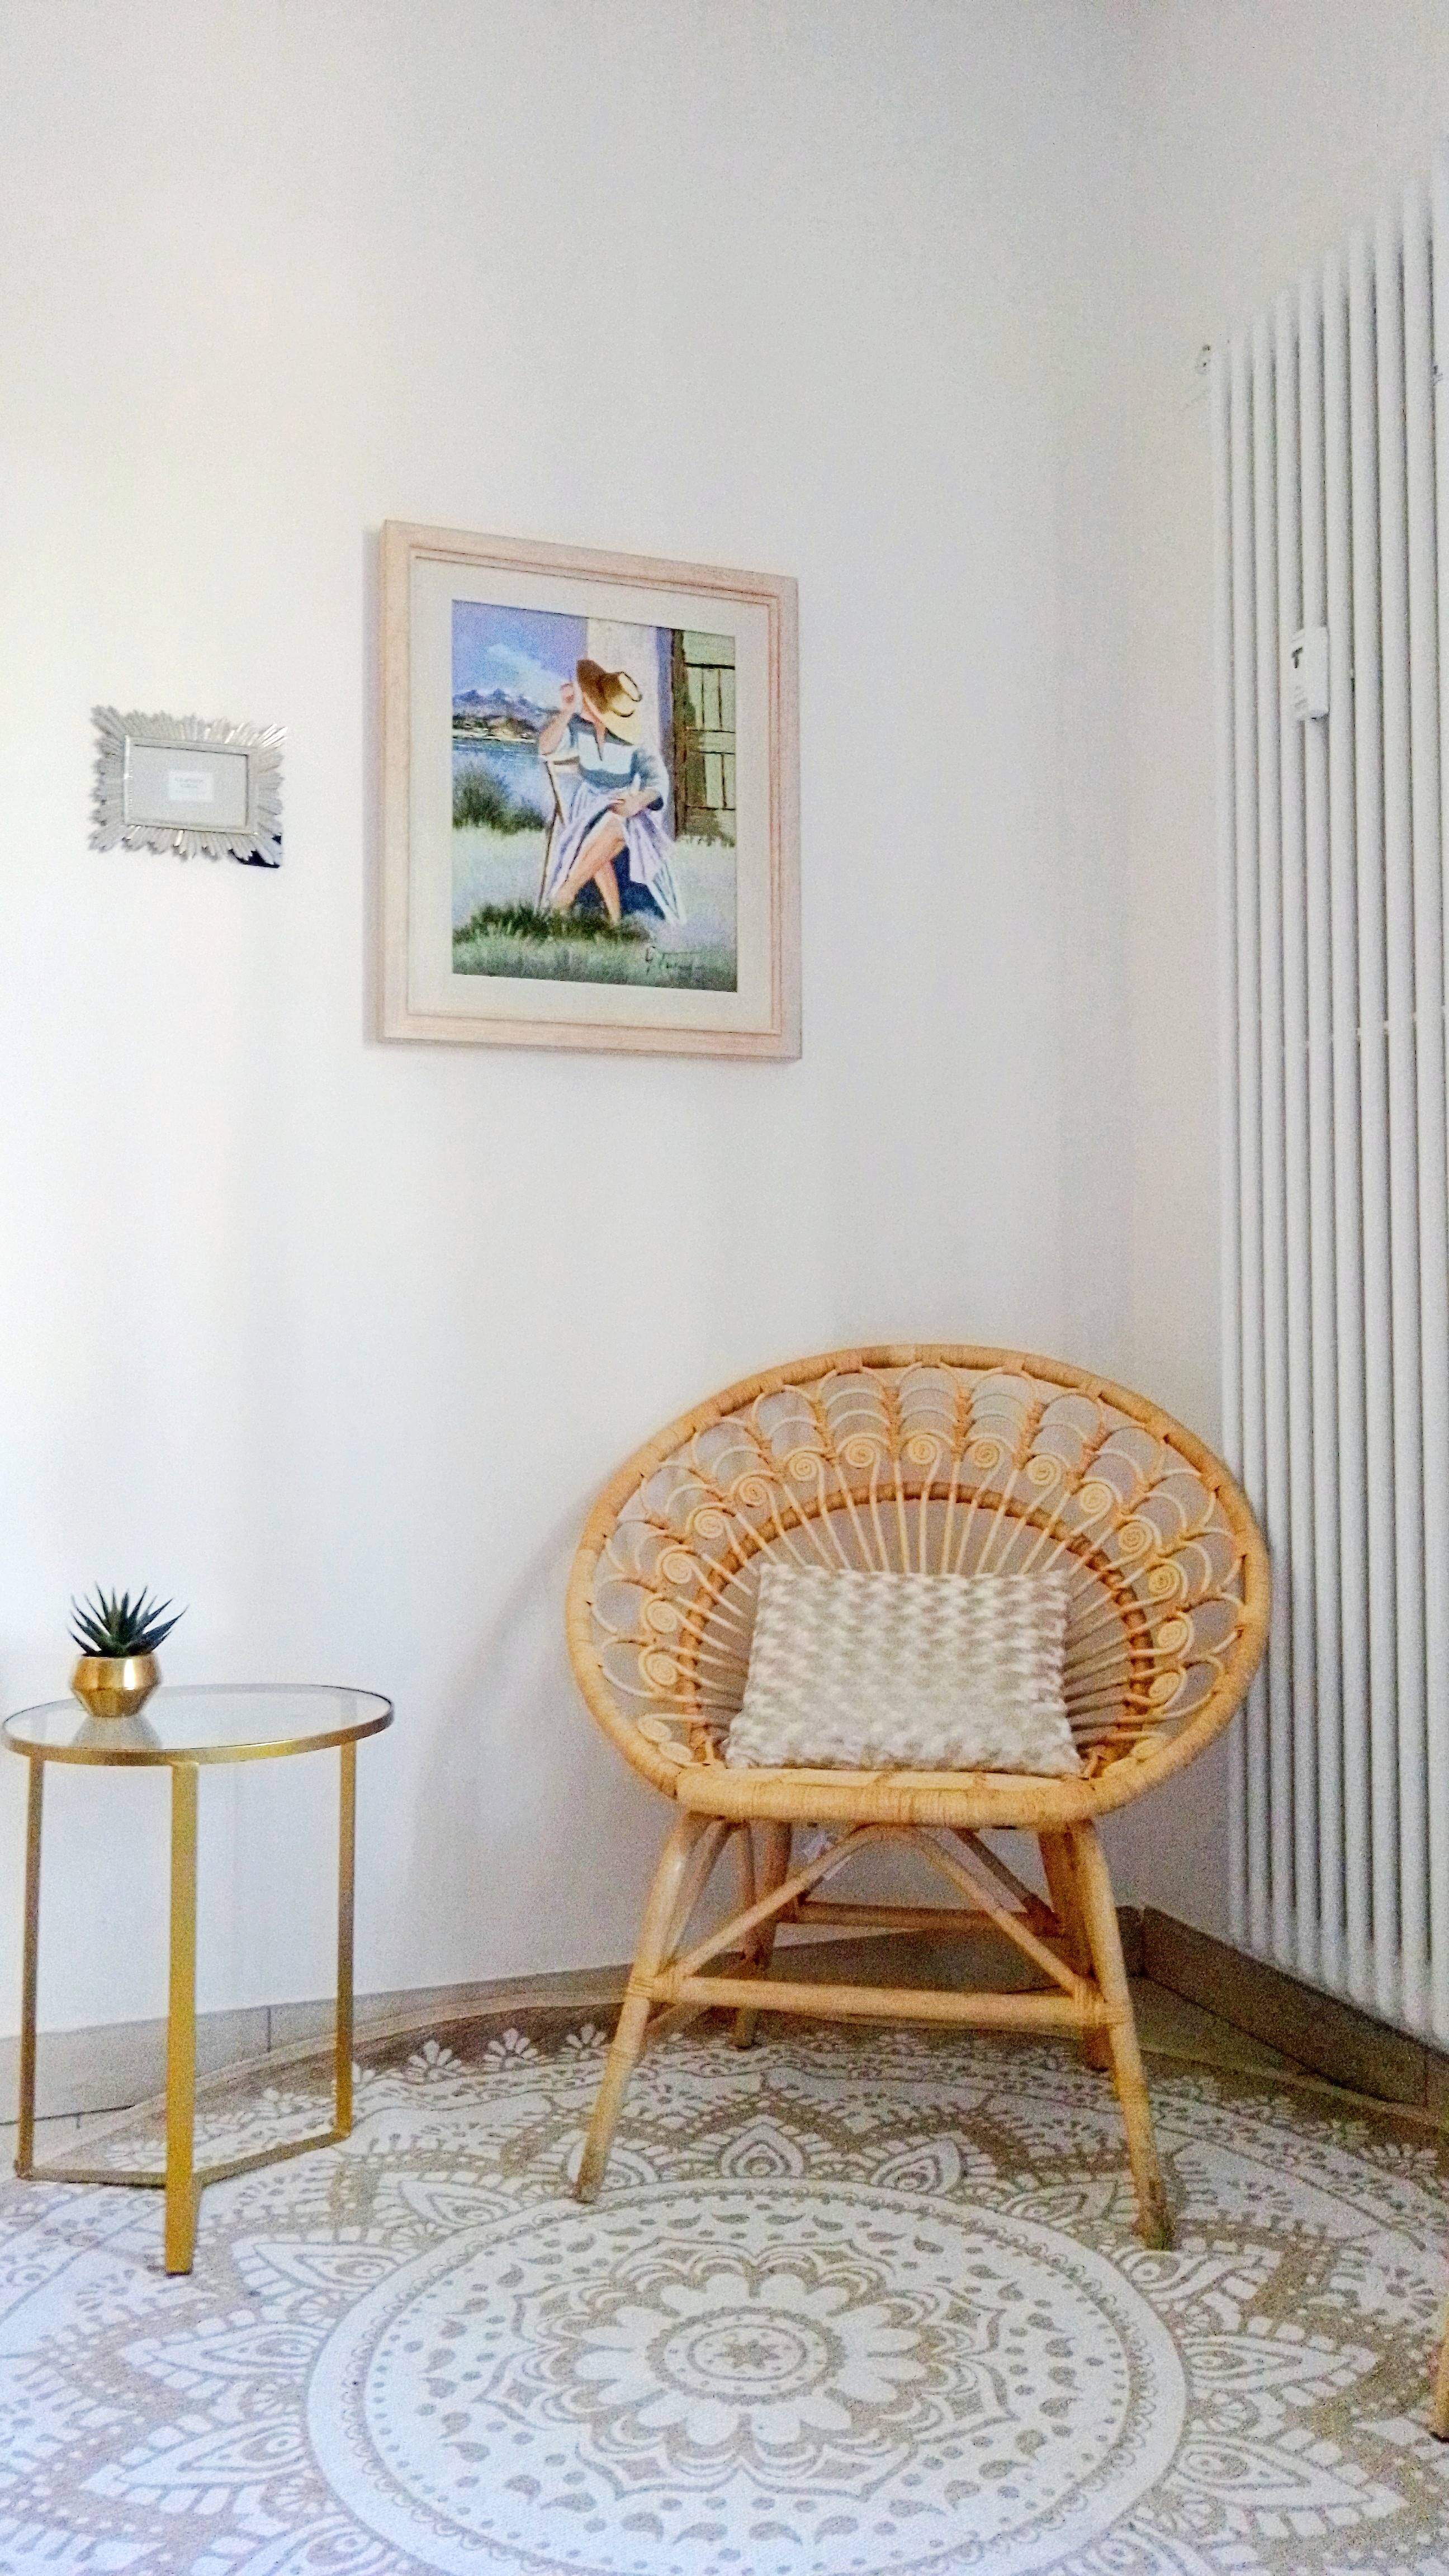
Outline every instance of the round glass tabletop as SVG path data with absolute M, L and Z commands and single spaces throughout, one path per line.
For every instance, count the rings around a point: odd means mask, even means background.
M 91 1716 L 73 1697 L 28 1708 L 6 1719 L 0 1734 L 12 1751 L 32 1757 L 83 1764 L 162 1765 L 179 1762 L 218 1763 L 291 1755 L 356 1741 L 384 1730 L 393 1721 L 393 1704 L 378 1694 L 349 1687 L 257 1685 L 158 1688 L 136 1716 L 110 1719 Z

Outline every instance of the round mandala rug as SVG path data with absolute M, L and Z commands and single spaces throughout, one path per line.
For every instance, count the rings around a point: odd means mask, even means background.
M 1062 2051 L 925 2034 L 783 2029 L 740 2056 L 723 2034 L 667 2043 L 635 2078 L 604 2195 L 581 2210 L 566 2189 L 600 2070 L 602 2035 L 591 2030 L 374 2050 L 361 2071 L 353 2140 L 207 2192 L 195 2273 L 174 2283 L 161 2274 L 155 2199 L 117 2190 L 11 2185 L 0 2198 L 0 2563 L 18 2576 L 189 2570 L 189 2576 L 711 2576 L 1113 2576 L 1449 2576 L 1449 2457 L 1427 2434 L 1427 2377 L 1449 2249 L 1447 2169 L 1437 2144 L 1262 2080 L 1154 2065 L 1153 2101 L 1180 2229 L 1174 2253 L 1138 2244 L 1111 2088 Z M 208 2099 L 206 2155 L 234 2154 L 317 2121 L 320 2069 L 278 2086 L 247 2080 Z M 134 2162 L 139 2122 L 98 2152 Z
M 1017 2576 L 1108 2530 L 1166 2468 L 1182 2434 L 1185 2388 L 1170 2334 L 1104 2257 L 1019 2218 L 922 2207 L 919 2197 L 870 2185 L 694 2181 L 594 2209 L 513 2215 L 415 2259 L 363 2299 L 323 2350 L 308 2396 L 314 2454 L 371 2525 L 424 2566 L 461 2572 L 491 2562 L 636 2576 L 663 2568 L 852 2576 L 976 2567 Z

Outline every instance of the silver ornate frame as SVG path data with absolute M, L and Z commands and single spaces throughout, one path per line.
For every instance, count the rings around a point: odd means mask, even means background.
M 97 734 L 91 847 L 170 850 L 185 858 L 197 853 L 216 859 L 228 855 L 248 864 L 276 867 L 281 863 L 281 779 L 284 730 L 164 714 L 121 713 L 111 706 L 96 706 L 92 711 Z M 130 745 L 166 748 L 201 746 L 244 752 L 247 758 L 247 814 L 244 826 L 223 830 L 130 821 L 127 793 Z

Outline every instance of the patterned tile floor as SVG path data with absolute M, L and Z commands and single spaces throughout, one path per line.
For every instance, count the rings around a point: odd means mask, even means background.
M 1449 2252 L 1449 2155 L 1424 2129 L 1286 2082 L 1270 2053 L 1212 2030 L 1208 2017 L 1144 1994 L 1146 2034 L 1162 2051 L 1215 2050 L 1215 2066 L 1159 2053 L 1149 2069 L 1180 2239 L 1170 2255 L 1137 2244 L 1110 2088 L 1060 2049 L 938 2035 L 779 2027 L 743 2056 L 719 2032 L 666 2043 L 635 2079 L 605 2194 L 584 2212 L 566 2189 L 601 2062 L 601 2033 L 558 2013 L 506 2032 L 483 2024 L 366 2050 L 353 2140 L 208 2192 L 195 2274 L 172 2283 L 160 2272 L 156 2200 L 114 2189 L 11 2184 L 0 2193 L 0 2567 L 6 2575 L 393 2576 L 424 2569 L 508 2576 L 1172 2576 L 1449 2576 L 1449 2455 L 1426 2434 L 1427 2375 Z M 316 2120 L 321 2070 L 309 2064 L 212 2088 L 203 2108 L 209 2152 L 234 2151 Z M 87 2159 L 136 2156 L 141 2114 L 85 2137 Z

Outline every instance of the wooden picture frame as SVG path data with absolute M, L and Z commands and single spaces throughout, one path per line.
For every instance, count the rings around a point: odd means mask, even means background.
M 787 578 L 387 522 L 382 532 L 382 815 L 381 1035 L 391 1039 L 791 1059 L 799 1055 L 797 585 Z

